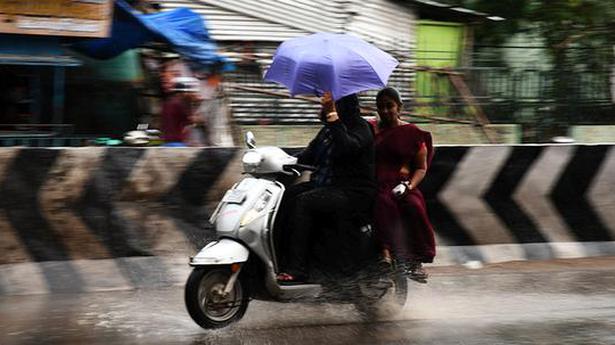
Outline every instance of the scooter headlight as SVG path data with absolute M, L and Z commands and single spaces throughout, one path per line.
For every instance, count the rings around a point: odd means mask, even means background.
M 250 173 L 256 172 L 263 158 L 261 154 L 257 152 L 253 151 L 249 151 L 244 154 L 244 155 L 242 159 L 243 167 L 244 167 L 244 171 Z
M 251 209 L 245 213 L 240 222 L 240 226 L 242 227 L 250 223 L 261 216 L 263 211 L 271 199 L 272 193 L 266 190 L 256 201 Z

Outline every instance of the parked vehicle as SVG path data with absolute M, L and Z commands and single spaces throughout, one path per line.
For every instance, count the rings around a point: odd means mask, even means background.
M 251 299 L 287 302 L 329 302 L 354 303 L 361 312 L 371 317 L 385 309 L 389 314 L 399 312 L 405 304 L 408 286 L 406 277 L 394 269 L 384 269 L 374 260 L 360 269 L 350 277 L 321 279 L 316 283 L 293 285 L 281 285 L 275 278 L 280 269 L 279 255 L 276 251 L 274 225 L 282 197 L 289 182 L 311 167 L 297 164 L 297 159 L 276 147 L 256 147 L 254 136 L 248 131 L 246 142 L 248 149 L 242 159 L 245 177 L 228 190 L 211 216 L 210 222 L 214 225 L 218 239 L 209 243 L 189 260 L 193 270 L 185 286 L 185 301 L 189 314 L 197 324 L 207 329 L 224 327 L 241 319 L 245 312 Z M 371 242 L 371 227 L 365 223 L 356 227 L 367 240 Z

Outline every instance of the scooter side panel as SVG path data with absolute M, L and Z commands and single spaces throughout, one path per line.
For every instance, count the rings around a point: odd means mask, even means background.
M 222 201 L 216 216 L 214 224 L 216 231 L 219 236 L 232 237 L 237 237 L 237 232 L 240 227 L 240 223 L 246 212 L 253 208 L 255 202 L 265 189 L 269 181 L 262 181 L 251 177 L 249 177 L 244 179 L 236 185 L 234 189 L 245 192 L 245 199 L 240 203 L 226 203 Z
M 273 183 L 267 182 L 262 192 L 263 193 L 267 192 L 271 194 L 271 198 L 265 207 L 254 220 L 244 225 L 239 232 L 239 238 L 247 245 L 265 262 L 271 262 L 273 258 L 271 235 L 272 237 L 272 221 L 282 196 L 283 188 Z
M 190 266 L 211 265 L 222 265 L 246 262 L 249 256 L 249 250 L 241 244 L 231 239 L 224 238 L 217 241 L 210 242 L 196 255 L 190 260 Z

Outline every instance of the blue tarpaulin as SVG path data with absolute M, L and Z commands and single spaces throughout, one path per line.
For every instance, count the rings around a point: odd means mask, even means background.
M 210 37 L 202 17 L 198 14 L 186 8 L 180 8 L 172 11 L 149 14 L 138 13 L 122 0 L 116 0 L 115 8 L 110 38 L 106 38 L 81 41 L 73 45 L 74 49 L 90 57 L 101 59 L 107 59 L 112 58 L 127 50 L 135 48 L 146 43 L 155 41 L 168 43 L 176 52 L 198 68 L 215 68 L 219 71 L 224 71 L 232 68 L 231 63 L 224 57 L 217 53 L 215 44 Z

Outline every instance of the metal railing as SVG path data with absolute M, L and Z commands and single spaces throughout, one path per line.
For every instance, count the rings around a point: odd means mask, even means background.
M 523 122 L 528 119 L 527 114 L 539 112 L 541 116 L 557 108 L 559 121 L 574 123 L 605 123 L 615 121 L 615 108 L 611 94 L 610 70 L 591 70 L 572 73 L 563 77 L 555 72 L 533 69 L 517 69 L 498 67 L 468 67 L 449 69 L 453 73 L 458 73 L 462 75 L 476 102 L 484 111 L 492 122 L 506 122 L 510 123 Z M 416 94 L 414 106 L 426 112 L 434 112 L 440 116 L 461 117 L 466 116 L 466 104 L 444 74 L 417 71 Z M 565 87 L 565 95 L 562 95 L 562 87 Z M 574 116 L 582 112 L 584 116 Z
M 74 126 L 70 124 L 0 124 L 0 147 L 24 146 L 31 147 L 51 147 L 82 146 L 86 144 L 92 137 L 80 135 L 74 135 L 73 130 Z

